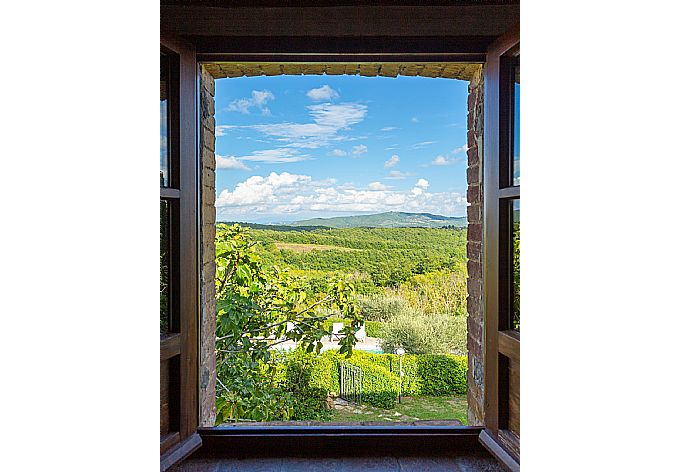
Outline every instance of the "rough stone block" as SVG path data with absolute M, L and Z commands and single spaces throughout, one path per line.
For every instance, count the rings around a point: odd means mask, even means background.
M 379 74 L 379 70 L 381 66 L 378 64 L 371 64 L 365 63 L 367 64 L 360 64 L 359 67 L 360 75 L 365 76 L 376 76 Z
M 334 63 L 332 64 L 327 64 L 326 67 L 326 74 L 331 75 L 342 75 L 346 73 L 346 64 L 342 63 Z
M 203 144 L 205 148 L 210 150 L 211 151 L 215 152 L 215 134 L 206 128 L 203 128 Z
M 263 75 L 270 76 L 274 76 L 283 74 L 283 70 L 279 64 L 265 64 L 261 66 L 261 68 Z
M 468 240 L 473 241 L 481 241 L 483 233 L 482 224 L 472 223 L 468 225 L 468 231 L 467 236 Z
M 382 65 L 379 72 L 381 76 L 391 77 L 395 77 L 399 74 L 400 68 L 400 64 L 388 63 Z
M 480 165 L 478 149 L 474 142 L 473 135 L 471 140 L 469 137 L 469 131 L 468 133 L 468 148 L 467 152 L 468 166 L 478 166 Z
M 480 193 L 479 185 L 471 185 L 468 187 L 467 194 L 467 199 L 468 203 L 473 204 L 478 202 L 479 200 L 479 191 Z
M 480 223 L 481 213 L 481 205 L 473 204 L 467 207 L 467 217 L 468 223 Z
M 216 166 L 215 153 L 212 151 L 208 149 L 203 149 L 202 151 L 202 155 L 203 167 L 215 170 Z

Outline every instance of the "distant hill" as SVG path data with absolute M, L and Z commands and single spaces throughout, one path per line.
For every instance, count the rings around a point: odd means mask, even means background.
M 387 212 L 378 214 L 325 218 L 316 218 L 292 222 L 290 225 L 314 227 L 344 228 L 361 227 L 386 228 L 413 227 L 436 228 L 452 226 L 459 227 L 467 227 L 467 217 L 449 217 L 425 213 Z
M 288 224 L 261 224 L 257 223 L 241 222 L 228 221 L 226 222 L 217 222 L 220 223 L 229 225 L 238 224 L 243 227 L 247 227 L 252 229 L 265 230 L 281 231 L 285 232 L 290 231 L 314 231 L 320 229 L 328 229 L 330 228 L 309 225 L 303 226 Z

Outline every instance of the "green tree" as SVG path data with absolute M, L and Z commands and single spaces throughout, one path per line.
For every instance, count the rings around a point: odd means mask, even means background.
M 305 280 L 278 266 L 265 264 L 257 251 L 257 245 L 246 229 L 239 226 L 218 225 L 216 235 L 216 295 L 217 303 L 216 358 L 218 386 L 217 407 L 217 423 L 241 419 L 261 421 L 292 418 L 296 399 L 285 386 L 285 374 L 271 349 L 287 341 L 293 341 L 309 352 L 319 352 L 323 346 L 319 339 L 328 334 L 323 324 L 329 316 L 335 315 L 351 321 L 344 328 L 339 351 L 349 356 L 356 341 L 354 334 L 362 325 L 360 311 L 354 300 L 354 289 L 351 283 L 344 280 L 329 280 L 324 293 L 311 297 Z

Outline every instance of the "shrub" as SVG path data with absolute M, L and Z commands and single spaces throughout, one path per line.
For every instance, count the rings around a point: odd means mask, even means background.
M 393 296 L 382 294 L 377 294 L 368 296 L 361 296 L 357 298 L 364 320 L 369 321 L 373 321 L 384 322 L 403 311 L 409 311 L 407 304 L 403 298 L 398 296 Z
M 333 372 L 330 360 L 312 353 L 307 353 L 302 349 L 298 349 L 289 353 L 284 353 L 285 377 L 283 388 L 292 395 L 294 401 L 292 414 L 289 419 L 296 420 L 307 420 L 328 421 L 332 416 L 332 411 L 327 408 L 327 398 L 330 392 L 338 391 L 332 387 L 338 383 L 337 372 Z
M 399 347 L 403 347 L 408 354 L 444 354 L 450 352 L 460 354 L 467 354 L 466 342 L 467 338 L 466 316 L 458 316 L 439 314 L 426 315 L 418 313 L 404 312 L 394 317 L 382 326 L 379 336 L 382 340 L 381 346 L 385 352 L 392 353 Z
M 389 289 L 390 292 L 394 293 L 414 310 L 428 314 L 438 313 L 453 314 L 466 314 L 466 299 L 467 295 L 466 282 L 466 274 L 462 271 L 441 270 L 419 275 L 416 275 L 396 289 Z
M 435 396 L 467 392 L 467 357 L 450 354 L 434 354 L 412 355 L 405 354 L 402 359 L 403 377 L 402 392 L 404 396 L 429 395 Z M 371 357 L 371 362 L 388 369 L 399 380 L 399 356 L 392 354 L 385 354 L 365 353 Z
M 361 368 L 363 372 L 362 395 L 362 402 L 377 407 L 388 409 L 393 408 L 397 399 L 399 390 L 399 378 L 390 371 L 390 369 L 378 364 L 374 361 L 376 354 L 359 351 L 353 351 L 352 357 L 343 361 Z
M 371 321 L 366 321 L 365 324 L 365 331 L 367 336 L 376 338 L 379 336 L 382 324 L 381 322 Z
M 421 355 L 416 357 L 418 371 L 417 373 L 420 379 L 420 390 L 422 395 L 432 395 L 436 396 L 467 392 L 467 357 L 454 355 Z
M 333 412 L 326 408 L 326 398 L 330 393 L 339 394 L 339 374 L 338 369 L 341 362 L 346 362 L 363 369 L 362 398 L 363 403 L 385 409 L 393 408 L 397 399 L 400 379 L 399 374 L 399 356 L 390 354 L 380 354 L 357 351 L 348 359 L 334 350 L 328 350 L 319 355 L 299 349 L 284 354 L 283 362 L 285 366 L 284 387 L 293 398 L 293 411 L 289 419 L 304 420 L 329 420 Z M 441 355 L 407 355 L 403 356 L 403 371 L 402 394 L 406 396 L 427 395 L 441 395 L 466 393 L 467 357 L 447 354 Z

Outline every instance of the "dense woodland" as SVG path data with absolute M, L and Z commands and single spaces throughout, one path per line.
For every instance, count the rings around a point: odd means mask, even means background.
M 315 279 L 323 279 L 325 275 L 346 275 L 356 283 L 361 293 L 381 293 L 384 287 L 396 287 L 410 280 L 416 275 L 442 271 L 451 272 L 465 272 L 466 258 L 466 229 L 402 228 L 345 228 L 341 229 L 318 229 L 310 231 L 291 231 L 252 229 L 249 232 L 255 240 L 261 243 L 261 256 L 266 262 L 301 271 L 303 276 Z

